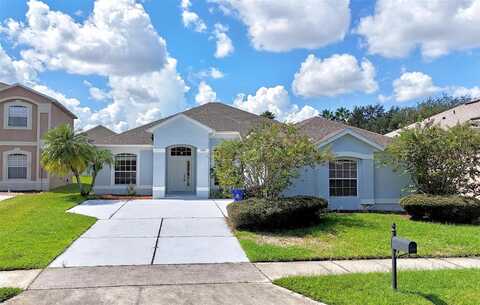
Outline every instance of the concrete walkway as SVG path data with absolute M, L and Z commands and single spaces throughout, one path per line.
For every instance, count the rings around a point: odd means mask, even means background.
M 383 272 L 391 272 L 391 259 L 374 259 L 372 260 L 347 260 L 325 261 L 287 262 L 263 263 L 255 263 L 255 265 L 269 280 L 273 280 L 290 276 L 301 276 L 324 275 L 354 273 Z M 480 268 L 480 257 L 474 258 L 408 258 L 398 259 L 397 265 L 399 270 L 423 270 L 446 269 L 471 268 Z
M 219 200 L 196 200 L 166 199 L 164 200 L 141 200 L 123 201 L 91 200 L 73 208 L 69 212 L 92 216 L 100 219 L 94 225 L 70 246 L 65 252 L 52 262 L 51 267 L 108 266 L 132 265 L 169 264 L 222 263 L 233 262 L 249 262 L 238 241 L 231 232 L 225 221 L 226 205 L 231 201 Z

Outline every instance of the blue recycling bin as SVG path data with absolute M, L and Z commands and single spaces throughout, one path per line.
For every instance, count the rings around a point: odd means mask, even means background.
M 233 189 L 232 192 L 233 198 L 235 202 L 237 202 L 243 200 L 245 195 L 245 191 L 242 189 Z

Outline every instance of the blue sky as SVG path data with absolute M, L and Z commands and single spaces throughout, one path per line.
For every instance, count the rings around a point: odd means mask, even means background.
M 205 102 L 220 101 L 253 112 L 272 111 L 282 120 L 297 121 L 316 114 L 322 110 L 381 102 L 387 107 L 394 105 L 412 105 L 429 95 L 447 94 L 479 96 L 480 56 L 480 1 L 386 1 L 306 0 L 301 2 L 290 0 L 224 0 L 156 1 L 152 0 L 42 1 L 18 1 L 0 0 L 0 81 L 25 83 L 58 99 L 79 115 L 78 128 L 88 128 L 100 123 L 120 131 Z

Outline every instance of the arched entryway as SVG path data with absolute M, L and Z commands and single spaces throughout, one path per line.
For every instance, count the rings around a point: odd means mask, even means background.
M 166 153 L 167 168 L 166 175 L 166 191 L 167 195 L 184 194 L 194 194 L 196 190 L 196 148 L 190 145 L 173 145 L 167 148 Z

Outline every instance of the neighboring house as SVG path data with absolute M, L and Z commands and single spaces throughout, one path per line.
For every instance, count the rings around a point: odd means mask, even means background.
M 263 123 L 267 119 L 221 103 L 209 103 L 127 131 L 96 140 L 94 145 L 111 150 L 115 156 L 115 166 L 105 168 L 99 173 L 94 190 L 98 194 L 112 193 L 126 194 L 128 185 L 133 185 L 138 194 L 152 194 L 154 198 L 162 198 L 170 196 L 194 196 L 206 199 L 217 187 L 211 173 L 213 163 L 212 152 L 222 140 L 238 139 L 244 136 L 253 128 Z M 379 167 L 374 164 L 373 155 L 383 149 L 390 139 L 384 136 L 317 117 L 298 123 L 298 128 L 320 147 L 330 146 L 337 159 L 329 164 L 318 166 L 314 169 L 304 169 L 292 187 L 286 191 L 287 195 L 303 194 L 323 197 L 329 200 L 331 209 L 361 209 L 363 205 L 373 205 L 373 209 L 398 209 L 398 203 L 402 190 L 408 183 L 408 179 L 397 174 L 385 167 Z
M 480 99 L 475 99 L 440 113 L 432 116 L 419 123 L 424 124 L 431 122 L 440 126 L 446 128 L 454 126 L 459 123 L 461 124 L 469 122 L 471 126 L 480 130 Z M 391 132 L 384 136 L 393 137 L 399 134 L 402 130 L 414 128 L 418 123 L 414 123 L 409 125 L 405 127 Z
M 50 129 L 64 123 L 72 125 L 76 116 L 64 107 L 61 103 L 54 99 L 22 85 L 18 84 L 8 85 L 0 82 L 0 163 L 2 167 L 0 171 L 0 191 L 47 190 L 68 183 L 68 177 L 56 177 L 50 175 L 42 169 L 39 162 L 43 143 L 42 136 Z
M 97 126 L 82 132 L 88 139 L 88 142 L 94 144 L 99 140 L 106 137 L 112 136 L 118 134 L 113 131 L 101 125 Z

